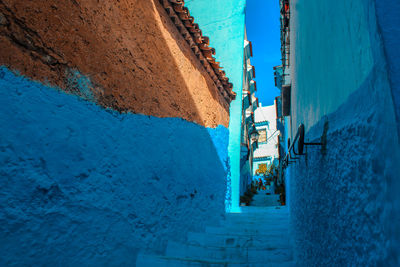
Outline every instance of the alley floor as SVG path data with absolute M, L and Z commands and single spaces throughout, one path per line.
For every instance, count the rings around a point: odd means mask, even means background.
M 221 221 L 219 226 L 212 226 L 206 227 L 205 232 L 200 233 L 194 232 L 188 232 L 186 243 L 169 242 L 166 251 L 164 255 L 154 255 L 143 253 L 138 256 L 137 263 L 137 267 L 148 266 L 161 267 L 208 266 L 245 267 L 294 266 L 293 261 L 293 254 L 291 240 L 289 230 L 289 213 L 287 207 L 283 206 L 259 206 L 263 203 L 269 203 L 275 200 L 276 197 L 258 193 L 253 202 L 258 206 L 241 207 L 242 213 L 227 213 L 224 221 Z
M 266 194 L 272 191 L 265 190 L 261 190 L 256 194 L 254 195 L 251 204 L 251 206 L 264 207 L 270 206 L 274 206 L 281 205 L 280 202 L 280 198 L 279 194 Z

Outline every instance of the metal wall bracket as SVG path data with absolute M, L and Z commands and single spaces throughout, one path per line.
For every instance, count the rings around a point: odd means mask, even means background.
M 321 146 L 325 145 L 321 142 L 306 142 L 304 141 L 305 137 L 305 133 L 304 124 L 300 124 L 299 128 L 298 129 L 299 134 L 298 145 L 298 154 L 300 155 L 304 155 L 303 150 L 304 152 L 304 146 L 314 146 L 318 145 Z
M 289 137 L 287 142 L 288 147 L 288 151 L 282 163 L 282 168 L 286 168 L 290 163 L 294 163 L 301 157 L 296 157 L 292 156 L 292 152 L 295 156 L 301 156 L 306 155 L 304 152 L 304 147 L 311 146 L 321 146 L 323 152 L 324 151 L 326 150 L 326 144 L 327 126 L 327 122 L 325 126 L 324 124 L 324 132 L 321 138 L 321 142 L 305 142 L 305 129 L 304 124 L 300 124 L 292 144 L 290 139 Z M 295 149 L 295 144 L 297 141 L 297 153 Z

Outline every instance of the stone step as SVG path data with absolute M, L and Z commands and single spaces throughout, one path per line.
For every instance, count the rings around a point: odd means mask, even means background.
M 266 214 L 273 214 L 289 212 L 287 206 L 283 206 L 279 205 L 277 206 L 255 207 L 253 206 L 244 206 L 240 207 L 240 211 L 236 212 L 230 212 L 225 214 L 258 214 L 262 216 Z
M 226 265 L 228 267 L 295 267 L 295 265 L 293 261 L 287 261 L 283 262 L 273 262 L 255 263 L 251 264 L 247 263 L 235 264 L 234 263 Z
M 262 220 L 268 218 L 272 218 L 276 217 L 277 218 L 286 217 L 290 217 L 288 211 L 281 211 L 277 212 L 271 211 L 270 212 L 260 215 L 256 213 L 249 213 L 251 212 L 245 213 L 226 213 L 225 216 L 226 219 L 237 218 L 246 218 L 254 220 Z
M 280 262 L 291 261 L 293 257 L 291 249 L 285 249 L 274 247 L 267 249 L 239 248 L 233 248 L 227 247 L 223 248 L 213 247 L 206 247 L 193 245 L 174 242 L 168 242 L 166 253 L 165 257 L 174 258 L 181 258 L 211 261 L 217 261 L 258 263 L 267 262 Z
M 226 213 L 226 215 L 237 215 L 241 216 L 242 215 L 250 215 L 255 216 L 259 215 L 260 217 L 273 215 L 276 214 L 289 214 L 289 212 L 286 206 L 274 206 L 260 207 L 248 206 L 244 206 L 242 207 L 241 208 L 241 212 L 234 212 Z
M 272 194 L 268 195 L 264 194 L 255 194 L 257 195 L 253 195 L 253 199 L 259 199 L 274 198 L 278 198 L 279 200 L 280 195 L 278 194 Z
M 289 221 L 289 216 L 287 215 L 279 215 L 279 216 L 259 217 L 250 217 L 252 216 L 247 217 L 243 217 L 233 216 L 225 217 L 225 220 L 221 220 L 223 221 L 241 223 L 262 223 L 277 222 L 277 223 L 281 221 Z
M 257 220 L 257 221 L 244 218 L 237 218 L 233 219 L 233 218 L 220 221 L 219 224 L 221 226 L 225 226 L 229 225 L 233 226 L 252 227 L 262 226 L 269 225 L 280 225 L 284 224 L 288 226 L 289 224 L 289 218 L 287 217 L 283 217 L 279 218 L 268 218 L 264 220 Z
M 279 202 L 274 200 L 268 201 L 270 200 L 261 200 L 263 201 L 259 200 L 261 201 L 252 201 L 250 204 L 250 205 L 255 206 L 272 206 L 278 204 L 279 204 Z
M 278 209 L 279 210 L 271 209 L 265 209 L 266 211 L 262 214 L 255 212 L 249 212 L 252 211 L 247 208 L 266 208 L 264 207 L 260 207 L 246 206 L 248 207 L 243 207 L 241 208 L 246 208 L 245 212 L 239 213 L 226 213 L 225 215 L 227 218 L 232 217 L 240 217 L 259 218 L 259 219 L 277 216 L 289 216 L 289 214 L 288 210 L 284 210 Z M 285 207 L 283 206 L 274 206 L 274 208 L 279 207 Z
M 187 243 L 193 245 L 208 247 L 236 247 L 242 248 L 246 247 L 262 249 L 266 249 L 274 247 L 279 248 L 292 248 L 289 240 L 289 236 L 286 234 L 279 233 L 275 235 L 272 234 L 268 235 L 244 235 L 240 236 L 232 234 L 230 235 L 219 235 L 203 233 L 189 232 L 188 235 L 188 239 Z
M 232 218 L 230 217 L 237 218 L 244 218 L 261 219 L 275 217 L 282 217 L 286 216 L 289 217 L 289 212 L 285 211 L 282 211 L 276 212 L 271 211 L 265 214 L 261 215 L 260 215 L 256 213 L 226 213 L 225 216 L 227 218 Z
M 239 227 L 231 226 L 224 226 L 226 227 L 220 226 L 221 227 L 212 226 L 206 227 L 205 232 L 210 234 L 223 235 L 235 234 L 236 235 L 263 235 L 274 234 L 287 233 L 288 231 L 288 225 L 282 224 L 284 225 L 271 225 L 259 226 L 252 228 Z
M 167 257 L 148 254 L 139 254 L 137 259 L 136 266 L 139 267 L 202 267 L 294 267 L 294 263 L 292 261 L 278 262 L 267 262 L 269 261 L 258 263 L 237 262 L 221 261 L 216 261 L 198 260 L 186 258 L 173 258 Z
M 285 206 L 264 207 L 257 207 L 247 206 L 245 207 L 241 207 L 241 211 L 240 212 L 241 214 L 246 213 L 257 213 L 261 215 L 272 212 L 277 212 L 288 211 L 288 208 Z M 230 214 L 234 214 L 236 213 L 232 213 Z
M 287 207 L 243 207 L 241 213 L 230 213 L 226 214 L 226 220 L 220 221 L 220 226 L 206 227 L 206 231 L 202 233 L 189 232 L 187 237 L 187 243 L 180 243 L 169 241 L 166 250 L 165 255 L 152 255 L 142 253 L 138 255 L 137 266 L 164 267 L 187 267 L 185 266 L 203 267 L 207 266 L 214 267 L 265 267 L 274 266 L 289 267 L 293 266 L 292 244 L 290 243 L 289 228 L 289 213 Z
M 215 226 L 225 227 L 248 228 L 265 228 L 269 226 L 273 227 L 276 226 L 283 225 L 287 227 L 288 229 L 290 224 L 288 219 L 281 219 L 279 220 L 271 220 L 267 221 L 255 222 L 251 221 L 251 222 L 246 221 L 238 220 L 220 221 L 218 225 Z
M 260 199 L 255 198 L 251 201 L 250 205 L 253 206 L 258 206 L 256 205 L 265 206 L 276 206 L 281 204 L 279 198 L 276 198 L 272 197 L 270 198 L 266 198 L 268 199 L 262 198 L 258 198 Z
M 225 262 L 208 262 L 203 260 L 201 261 L 189 259 L 173 258 L 162 256 L 147 254 L 139 254 L 136 263 L 136 267 L 188 267 L 186 266 L 195 267 L 218 267 L 227 266 Z M 241 265 L 236 265 L 239 266 Z

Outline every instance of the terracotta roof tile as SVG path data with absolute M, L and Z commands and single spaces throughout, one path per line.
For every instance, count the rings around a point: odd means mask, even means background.
M 184 0 L 159 0 L 175 25 L 184 38 L 188 43 L 192 50 L 198 58 L 215 83 L 220 92 L 228 103 L 235 99 L 236 93 L 232 91 L 233 85 L 229 80 L 222 68 L 213 56 L 216 52 L 215 49 L 209 46 L 209 37 L 203 36 L 198 24 L 194 22 L 194 18 L 190 14 L 188 9 L 184 4 Z

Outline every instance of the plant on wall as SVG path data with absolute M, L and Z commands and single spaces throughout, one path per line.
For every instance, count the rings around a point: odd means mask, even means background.
M 255 175 L 263 175 L 265 177 L 272 176 L 276 176 L 278 172 L 278 167 L 273 164 L 271 164 L 267 169 L 267 164 L 265 163 L 263 164 L 259 164 L 258 168 L 255 173 L 257 174 Z
M 255 173 L 257 174 L 255 175 L 261 175 L 266 173 L 267 171 L 267 167 L 266 163 L 262 163 L 264 164 L 259 164 L 258 168 Z

